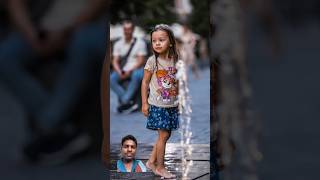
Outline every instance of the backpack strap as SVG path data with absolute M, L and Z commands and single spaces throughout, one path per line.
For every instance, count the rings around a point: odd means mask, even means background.
M 131 44 L 129 49 L 125 56 L 122 57 L 121 60 L 120 64 L 121 68 L 126 64 L 127 60 L 127 59 L 129 56 L 136 42 L 137 38 L 134 38 L 132 43 Z

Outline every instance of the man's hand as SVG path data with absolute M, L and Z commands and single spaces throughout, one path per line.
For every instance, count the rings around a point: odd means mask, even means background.
M 129 78 L 131 76 L 131 72 L 133 71 L 122 71 L 122 73 L 120 75 L 121 80 L 123 80 Z

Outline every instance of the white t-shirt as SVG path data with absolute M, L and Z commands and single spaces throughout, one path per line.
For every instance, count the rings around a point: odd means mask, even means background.
M 130 69 L 137 64 L 137 59 L 136 61 L 137 56 L 143 56 L 147 55 L 146 43 L 142 40 L 138 38 L 137 38 L 135 43 L 127 59 L 127 61 L 123 68 L 124 72 L 125 71 Z M 126 43 L 124 38 L 119 39 L 121 40 L 116 41 L 116 42 L 113 49 L 113 56 L 125 56 L 127 53 L 130 47 L 133 42 L 133 38 L 131 42 L 131 43 L 127 43 Z
M 149 71 L 153 74 L 152 75 L 149 86 L 150 91 L 148 99 L 148 103 L 159 107 L 174 107 L 178 106 L 177 95 L 178 97 L 178 82 L 176 78 L 177 68 L 176 70 L 176 65 L 174 64 L 174 60 L 168 61 L 169 60 L 164 60 L 158 57 L 158 69 L 156 63 L 155 56 L 151 56 L 147 61 L 146 65 L 145 65 L 144 69 Z

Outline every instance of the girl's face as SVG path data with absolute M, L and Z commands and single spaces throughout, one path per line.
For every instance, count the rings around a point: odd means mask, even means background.
M 163 30 L 158 30 L 152 33 L 152 46 L 155 52 L 159 53 L 160 54 L 166 54 L 168 52 L 170 44 L 170 41 L 167 32 Z

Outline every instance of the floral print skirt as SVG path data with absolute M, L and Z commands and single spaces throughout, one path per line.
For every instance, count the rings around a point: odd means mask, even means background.
M 179 127 L 179 122 L 178 118 L 179 116 L 178 107 L 173 107 L 167 108 L 159 107 L 152 105 L 150 105 L 149 108 L 149 114 L 148 116 L 146 128 L 153 130 L 160 130 L 158 129 L 165 130 L 177 130 Z

